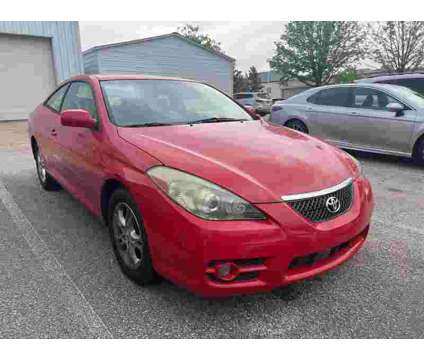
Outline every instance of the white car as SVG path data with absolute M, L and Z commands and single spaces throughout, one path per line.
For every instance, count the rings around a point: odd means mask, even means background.
M 234 94 L 234 99 L 240 104 L 244 106 L 251 106 L 255 109 L 258 114 L 266 114 L 270 113 L 272 104 L 272 100 L 269 98 L 268 94 L 261 92 L 242 92 L 240 93 Z

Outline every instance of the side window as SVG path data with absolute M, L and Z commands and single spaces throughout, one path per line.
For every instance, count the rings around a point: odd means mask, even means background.
M 97 120 L 97 114 L 94 96 L 90 85 L 84 82 L 80 82 L 76 81 L 71 84 L 70 88 L 65 97 L 62 108 L 62 111 L 68 109 L 83 109 L 88 111 L 93 118 Z
M 352 89 L 347 87 L 343 88 L 334 88 L 326 89 L 322 90 L 308 98 L 308 101 L 318 105 L 337 106 L 341 106 L 343 107 L 350 106 L 352 102 Z
M 354 94 L 353 107 L 366 109 L 383 110 L 387 110 L 386 107 L 389 103 L 398 103 L 400 102 L 383 92 L 374 89 L 368 88 L 356 88 Z
M 54 93 L 52 94 L 45 104 L 50 108 L 56 111 L 56 112 L 60 112 L 63 98 L 64 94 L 65 96 L 66 91 L 70 84 L 66 84 L 60 88 Z

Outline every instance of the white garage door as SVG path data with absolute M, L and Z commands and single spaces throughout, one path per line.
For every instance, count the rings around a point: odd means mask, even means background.
M 0 121 L 5 120 L 27 119 L 29 114 L 35 107 L 39 103 L 54 89 L 56 83 L 55 80 L 53 62 L 50 39 L 24 36 L 0 34 Z

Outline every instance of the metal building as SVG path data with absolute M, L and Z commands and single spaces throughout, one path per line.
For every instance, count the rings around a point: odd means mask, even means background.
M 177 33 L 171 33 L 164 35 L 124 42 L 93 47 L 83 52 L 84 69 L 86 73 L 99 73 L 106 74 L 111 73 L 140 74 L 181 77 L 198 80 L 208 83 L 231 95 L 233 91 L 233 81 L 234 59 L 222 53 L 208 49 L 192 41 Z
M 53 90 L 58 83 L 73 75 L 83 73 L 79 28 L 78 22 L 24 21 L 0 21 L 0 121 L 9 120 L 26 119 L 35 106 Z

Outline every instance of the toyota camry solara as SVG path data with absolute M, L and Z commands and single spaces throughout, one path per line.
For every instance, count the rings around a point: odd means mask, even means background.
M 124 273 L 138 284 L 147 284 L 160 275 L 203 296 L 225 296 L 269 290 L 320 274 L 339 265 L 354 255 L 364 243 L 368 232 L 373 205 L 373 197 L 369 181 L 362 175 L 359 163 L 345 152 L 300 132 L 273 125 L 252 115 L 226 95 L 210 86 L 190 80 L 141 76 L 82 75 L 66 81 L 31 114 L 29 121 L 29 134 L 40 183 L 45 190 L 66 189 L 107 224 L 115 253 Z

